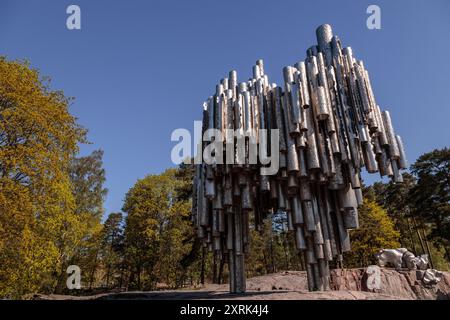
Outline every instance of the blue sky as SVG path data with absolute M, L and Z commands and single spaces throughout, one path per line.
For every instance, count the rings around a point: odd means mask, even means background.
M 448 56 L 450 49 L 450 1 L 261 1 L 130 1 L 44 0 L 38 1 L 0 0 L 0 54 L 12 59 L 27 59 L 45 75 L 53 77 L 52 86 L 77 99 L 70 110 L 89 131 L 91 145 L 81 146 L 82 156 L 98 148 L 103 149 L 109 193 L 105 204 L 107 213 L 120 210 L 125 194 L 137 179 L 152 173 L 158 173 L 171 166 L 170 152 L 175 143 L 170 141 L 171 132 L 176 128 L 193 129 L 193 120 L 200 120 L 202 101 L 214 91 L 215 83 L 231 69 L 237 70 L 240 80 L 251 76 L 251 66 L 261 57 L 272 82 L 281 82 L 282 67 L 304 58 L 306 49 L 315 43 L 315 28 L 322 23 L 329 23 L 346 46 L 351 46 L 357 58 L 363 60 L 369 72 L 377 101 L 382 108 L 390 110 L 396 131 L 403 137 L 409 162 L 413 162 L 422 153 L 449 145 L 450 93 L 450 64 Z M 69 31 L 66 27 L 66 7 L 71 4 L 80 5 L 82 13 L 82 31 Z M 368 4 L 378 4 L 381 9 L 382 30 L 368 30 L 366 26 Z M 365 181 L 372 182 L 380 179 L 376 173 Z

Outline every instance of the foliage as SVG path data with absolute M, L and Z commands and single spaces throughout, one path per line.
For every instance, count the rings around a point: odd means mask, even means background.
M 82 235 L 82 222 L 75 212 L 75 201 L 68 172 L 72 158 L 78 149 L 77 144 L 84 141 L 85 131 L 77 124 L 76 120 L 69 112 L 69 100 L 61 91 L 52 91 L 47 83 L 42 80 L 37 70 L 31 69 L 26 63 L 0 58 L 0 266 L 0 297 L 17 297 L 41 290 L 52 290 L 56 284 L 54 275 L 60 272 L 63 261 L 74 252 L 80 243 Z
M 103 282 L 107 288 L 114 287 L 122 287 L 123 280 L 124 260 L 124 242 L 123 217 L 122 213 L 119 212 L 115 213 L 111 213 L 104 223 L 101 235 L 100 254 L 100 258 L 104 271 Z
M 301 257 L 295 248 L 295 241 L 292 232 L 287 232 L 286 227 L 286 214 L 283 212 L 279 212 L 268 216 L 263 222 L 259 230 L 251 228 L 250 233 L 250 249 L 246 258 L 247 268 L 247 276 L 249 277 L 278 272 L 282 270 L 302 270 Z
M 421 245 L 414 231 L 412 218 L 410 212 L 410 208 L 408 198 L 411 188 L 415 185 L 416 181 L 412 175 L 408 173 L 404 173 L 403 176 L 404 183 L 395 183 L 391 181 L 385 184 L 380 182 L 376 183 L 372 186 L 364 189 L 365 196 L 371 200 L 375 201 L 386 210 L 389 216 L 393 221 L 395 225 L 395 229 L 400 232 L 400 237 L 399 241 L 401 246 L 407 248 L 416 254 L 419 254 Z
M 190 201 L 181 196 L 186 184 L 185 180 L 176 178 L 180 172 L 176 169 L 169 169 L 159 175 L 150 175 L 138 181 L 129 191 L 126 196 L 123 211 L 127 213 L 125 232 L 126 257 L 130 268 L 130 286 L 142 289 L 154 289 L 160 280 L 169 286 L 175 286 L 183 275 L 180 263 L 184 255 L 190 251 L 192 244 L 188 240 L 192 238 L 192 225 L 189 219 L 191 206 Z
M 352 251 L 344 255 L 345 267 L 356 267 L 367 266 L 375 263 L 374 256 L 376 252 L 383 248 L 398 248 L 400 244 L 398 242 L 400 234 L 394 227 L 393 221 L 387 214 L 385 210 L 372 200 L 364 199 L 363 205 L 358 209 L 359 215 L 360 228 L 355 230 L 350 230 L 350 235 L 352 242 Z
M 395 224 L 401 235 L 400 239 L 401 245 L 417 255 L 426 253 L 430 255 L 434 267 L 440 270 L 450 270 L 448 255 L 448 245 L 449 241 L 448 228 L 449 219 L 448 215 L 449 189 L 449 154 L 448 147 L 422 155 L 411 167 L 411 173 L 403 173 L 403 183 L 377 183 L 365 189 L 365 196 L 375 200 L 387 210 L 389 216 L 394 220 Z
M 417 184 L 411 189 L 409 201 L 410 201 L 413 214 L 430 226 L 430 231 L 429 238 L 434 240 L 436 245 L 445 251 L 447 260 L 450 260 L 450 149 L 445 148 L 440 150 L 436 150 L 422 155 L 417 160 L 411 167 L 411 171 L 417 178 Z
M 63 265 L 59 286 L 59 291 L 64 284 L 66 275 L 65 270 L 70 263 L 77 264 L 83 270 L 85 275 L 84 280 L 91 288 L 95 281 L 95 275 L 98 264 L 98 257 L 102 239 L 102 226 L 101 221 L 104 211 L 103 205 L 105 197 L 107 193 L 107 189 L 103 186 L 106 180 L 105 173 L 103 166 L 103 150 L 95 150 L 88 156 L 73 158 L 70 167 L 70 178 L 75 201 L 75 212 L 82 222 L 82 241 L 78 246 L 73 256 L 69 256 Z
M 102 160 L 104 152 L 101 150 L 95 150 L 91 155 L 83 157 L 75 158 L 72 161 L 70 171 L 70 176 L 75 197 L 76 207 L 76 213 L 84 217 L 87 224 L 91 224 L 93 225 L 100 221 L 104 213 L 103 202 L 108 190 L 102 187 L 106 180 L 105 173 Z

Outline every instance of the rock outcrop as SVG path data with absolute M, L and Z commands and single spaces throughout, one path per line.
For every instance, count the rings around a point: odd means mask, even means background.
M 367 289 L 367 278 L 366 269 L 354 269 L 332 270 L 330 283 L 332 291 L 372 292 L 402 299 L 429 300 L 441 299 L 450 300 L 450 272 L 443 272 L 442 280 L 435 287 L 426 287 L 420 279 L 420 271 L 406 270 L 398 270 L 382 268 L 380 276 L 380 288 L 373 290 Z M 268 291 L 275 290 L 298 291 L 308 291 L 306 273 L 301 271 L 288 271 L 284 272 L 257 277 L 252 278 L 248 280 L 247 287 L 249 291 Z
M 410 270 L 404 270 L 384 269 L 381 269 L 381 282 L 380 289 L 372 290 L 375 292 L 390 295 L 407 299 L 428 300 L 433 299 L 450 299 L 450 273 L 444 272 L 441 280 L 436 286 L 430 287 L 426 287 L 421 280 L 420 271 Z M 348 270 L 333 270 L 331 274 L 332 289 L 337 290 L 347 290 L 370 291 L 367 287 L 367 275 L 364 269 L 352 269 Z
M 367 286 L 368 275 L 365 269 L 354 269 L 332 270 L 330 282 L 332 291 L 312 292 L 308 291 L 306 271 L 286 271 L 247 279 L 247 293 L 240 295 L 228 293 L 228 284 L 216 285 L 210 284 L 201 289 L 194 290 L 190 289 L 144 292 L 107 293 L 91 296 L 36 295 L 33 299 L 58 300 L 83 300 L 100 299 L 105 300 L 128 299 L 136 300 L 149 299 L 157 299 L 161 300 L 172 299 L 220 299 L 271 300 L 450 300 L 450 272 L 443 272 L 442 279 L 438 284 L 432 287 L 425 286 L 421 280 L 420 271 L 399 270 L 380 268 L 378 288 L 369 290 Z

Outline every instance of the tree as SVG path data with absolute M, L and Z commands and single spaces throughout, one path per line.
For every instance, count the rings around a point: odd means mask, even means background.
M 293 232 L 288 232 L 286 227 L 287 219 L 285 211 L 269 215 L 263 220 L 259 230 L 251 228 L 250 233 L 250 244 L 249 251 L 246 257 L 247 273 L 247 277 L 257 276 L 270 273 L 274 273 L 283 270 L 302 270 L 301 257 L 295 246 L 295 241 Z
M 194 275 L 198 275 L 200 278 L 203 277 L 200 282 L 204 283 L 204 278 L 206 251 L 197 235 L 196 230 L 192 227 L 184 234 L 183 243 L 185 246 L 190 247 L 190 250 L 184 253 L 180 261 L 180 274 L 178 286 L 183 284 L 187 277 L 190 277 L 191 282 L 193 282 Z M 181 163 L 178 168 L 175 174 L 175 178 L 179 181 L 176 187 L 177 201 L 181 202 L 192 203 L 193 189 L 193 180 L 195 173 L 195 165 L 189 164 Z M 190 222 L 191 216 L 182 216 L 183 222 L 185 224 L 191 226 Z M 200 268 L 196 268 L 196 261 L 199 260 Z M 198 274 L 197 270 L 203 270 L 203 273 Z
M 103 186 L 106 180 L 105 173 L 103 166 L 103 156 L 104 152 L 101 150 L 95 150 L 90 155 L 83 157 L 73 158 L 70 169 L 70 176 L 76 204 L 76 213 L 84 218 L 89 227 L 94 226 L 100 221 L 104 213 L 103 203 L 108 190 Z
M 439 150 L 434 150 L 419 157 L 415 163 L 411 166 L 411 171 L 417 178 L 417 184 L 411 189 L 409 199 L 412 209 L 413 215 L 417 217 L 430 228 L 429 238 L 433 239 L 436 246 L 441 247 L 446 253 L 447 260 L 450 261 L 450 148 L 446 148 Z
M 0 266 L 0 297 L 19 297 L 25 294 L 44 290 L 51 291 L 55 285 L 55 274 L 59 273 L 63 261 L 70 256 L 81 241 L 83 225 L 80 217 L 75 214 L 75 200 L 72 192 L 69 171 L 71 160 L 78 150 L 78 143 L 85 141 L 85 130 L 78 125 L 75 118 L 69 112 L 69 99 L 60 91 L 52 91 L 49 86 L 49 82 L 42 79 L 38 71 L 30 68 L 26 63 L 0 58 Z
M 123 218 L 123 214 L 119 212 L 117 213 L 110 213 L 103 226 L 102 234 L 101 253 L 101 258 L 104 269 L 104 282 L 107 287 L 121 287 L 123 278 L 123 259 L 124 249 Z
M 407 248 L 415 254 L 423 253 L 427 252 L 426 244 L 423 240 L 423 230 L 420 228 L 415 219 L 411 214 L 411 209 L 409 199 L 409 193 L 416 183 L 415 177 L 408 173 L 403 173 L 403 183 L 395 183 L 391 181 L 386 184 L 378 182 L 371 186 L 364 189 L 365 196 L 372 200 L 374 200 L 386 210 L 388 214 L 393 220 L 396 228 L 400 233 L 400 242 L 401 246 Z
M 81 219 L 83 226 L 82 242 L 78 244 L 78 247 L 73 256 L 68 256 L 66 260 L 63 264 L 60 277 L 59 290 L 61 290 L 61 286 L 64 285 L 66 275 L 65 270 L 68 265 L 73 263 L 79 265 L 86 275 L 85 280 L 88 280 L 89 287 L 92 287 L 95 281 L 95 275 L 98 264 L 98 257 L 102 239 L 101 233 L 102 229 L 101 220 L 104 213 L 104 200 L 108 190 L 103 186 L 106 180 L 105 173 L 103 166 L 103 150 L 95 150 L 90 155 L 82 157 L 74 157 L 71 162 L 70 171 L 70 177 L 75 203 L 75 213 Z
M 126 195 L 123 211 L 127 213 L 125 233 L 126 258 L 130 268 L 130 286 L 142 289 L 155 289 L 157 282 L 163 282 L 170 286 L 176 286 L 183 274 L 180 264 L 181 259 L 190 251 L 192 244 L 187 240 L 192 238 L 192 224 L 189 219 L 191 204 L 179 192 L 186 183 L 181 179 L 177 179 L 178 169 L 169 169 L 159 175 L 150 175 L 136 182 Z
M 375 201 L 365 198 L 363 204 L 358 210 L 359 214 L 360 229 L 350 230 L 350 236 L 352 240 L 352 245 L 351 252 L 344 255 L 346 267 L 358 267 L 370 265 L 375 263 L 375 259 L 374 255 L 382 248 L 399 248 L 399 238 L 400 234 L 394 227 L 394 223 L 383 208 L 378 205 Z

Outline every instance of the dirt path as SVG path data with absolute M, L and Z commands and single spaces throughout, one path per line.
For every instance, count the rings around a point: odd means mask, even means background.
M 144 300 L 202 300 L 206 299 L 247 300 L 387 300 L 450 299 L 450 273 L 445 273 L 442 281 L 434 288 L 425 288 L 415 277 L 415 271 L 396 271 L 392 269 L 382 269 L 381 288 L 377 293 L 368 292 L 364 288 L 364 269 L 351 269 L 347 270 L 333 270 L 331 276 L 331 284 L 334 291 L 314 292 L 309 292 L 307 286 L 306 273 L 301 271 L 288 271 L 251 278 L 247 280 L 247 293 L 238 295 L 228 293 L 228 284 L 220 285 L 208 284 L 204 288 L 196 289 L 171 290 L 161 291 L 134 291 L 118 293 L 107 293 L 88 296 L 46 295 L 35 295 L 33 299 L 52 300 L 117 300 L 121 299 Z

